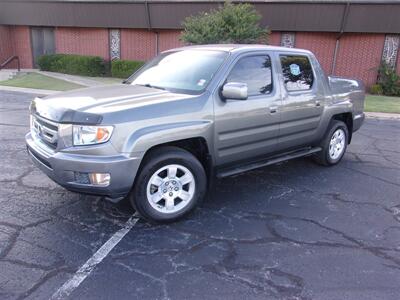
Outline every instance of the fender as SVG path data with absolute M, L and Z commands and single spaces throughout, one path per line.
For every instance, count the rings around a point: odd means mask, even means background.
M 126 141 L 123 147 L 123 153 L 135 154 L 140 153 L 144 154 L 151 148 L 158 145 L 180 140 L 197 137 L 201 137 L 208 141 L 212 141 L 213 132 L 212 130 L 213 122 L 209 120 L 199 120 L 197 121 L 189 121 L 172 123 L 156 125 L 142 128 L 132 133 Z M 213 149 L 211 144 L 209 149 Z

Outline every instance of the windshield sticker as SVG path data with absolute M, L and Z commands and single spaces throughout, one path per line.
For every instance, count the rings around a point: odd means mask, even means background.
M 300 66 L 296 64 L 292 64 L 288 67 L 290 67 L 290 71 L 292 75 L 296 76 L 300 75 L 301 71 L 300 73 Z
M 207 82 L 206 81 L 205 79 L 200 79 L 197 84 L 199 86 L 205 86 L 203 85 Z

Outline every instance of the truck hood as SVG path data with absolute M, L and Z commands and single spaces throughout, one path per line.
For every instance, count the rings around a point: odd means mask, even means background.
M 30 109 L 32 113 L 37 114 L 45 118 L 62 123 L 97 124 L 101 123 L 103 113 L 128 109 L 172 101 L 188 99 L 194 97 L 192 95 L 173 93 L 168 91 L 136 85 L 117 84 L 113 85 L 89 88 L 60 93 L 42 98 L 36 98 L 32 101 Z

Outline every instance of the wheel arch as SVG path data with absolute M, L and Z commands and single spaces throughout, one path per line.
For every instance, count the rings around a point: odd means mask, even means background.
M 347 127 L 349 136 L 348 137 L 348 144 L 352 143 L 351 142 L 353 130 L 353 116 L 351 112 L 344 112 L 346 113 L 342 113 L 336 114 L 332 116 L 332 120 L 336 120 L 341 121 L 345 123 Z

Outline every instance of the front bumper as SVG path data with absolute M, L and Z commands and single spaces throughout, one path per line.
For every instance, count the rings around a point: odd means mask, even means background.
M 141 161 L 141 157 L 130 157 L 119 154 L 120 155 L 106 156 L 74 154 L 63 152 L 56 152 L 45 145 L 39 140 L 34 139 L 29 132 L 26 137 L 27 150 L 34 163 L 51 179 L 60 185 L 71 191 L 90 194 L 106 196 L 113 199 L 118 199 L 126 196 L 129 192 L 132 186 Z M 89 184 L 83 184 L 76 181 L 75 172 L 90 173 L 109 173 L 111 178 L 109 186 L 100 186 Z

